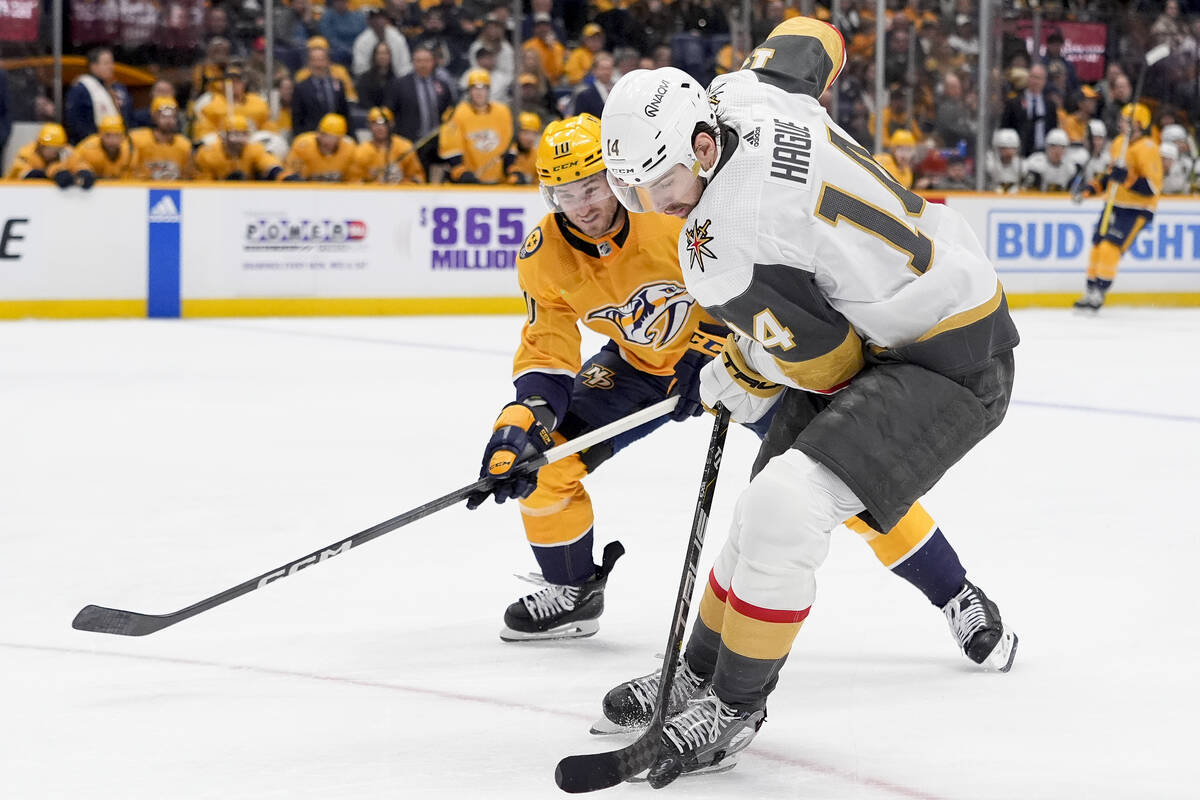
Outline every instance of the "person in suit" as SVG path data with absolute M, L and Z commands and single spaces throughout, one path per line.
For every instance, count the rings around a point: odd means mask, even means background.
M 1024 157 L 1044 150 L 1046 133 L 1058 126 L 1058 105 L 1044 93 L 1047 75 L 1046 68 L 1041 64 L 1035 64 L 1028 69 L 1028 81 L 1024 90 L 1019 90 L 1006 100 L 999 128 L 1011 128 L 1017 131 L 1021 140 L 1021 152 Z
M 614 60 L 612 56 L 606 52 L 600 52 L 595 56 L 590 73 L 590 80 L 583 90 L 576 94 L 574 99 L 573 114 L 589 113 L 598 118 L 602 116 L 604 104 L 613 83 Z
M 427 174 L 431 163 L 437 160 L 437 136 L 444 114 L 452 105 L 453 94 L 450 86 L 434 74 L 435 56 L 432 50 L 427 47 L 418 46 L 412 53 L 413 71 L 396 82 L 393 96 L 388 104 L 395 116 L 397 134 L 419 145 L 418 156 Z
M 310 41 L 308 69 L 309 75 L 295 85 L 292 102 L 292 133 L 297 134 L 315 130 L 325 114 L 334 113 L 349 118 L 349 105 L 347 97 L 347 86 L 343 80 L 333 75 L 330 68 L 330 55 L 327 47 L 312 46 Z

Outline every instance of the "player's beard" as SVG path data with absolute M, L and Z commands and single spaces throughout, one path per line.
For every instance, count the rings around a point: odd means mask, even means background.
M 622 208 L 613 195 L 603 202 L 590 206 L 584 213 L 568 215 L 568 218 L 572 225 L 591 238 L 599 238 L 613 229 L 617 226 Z

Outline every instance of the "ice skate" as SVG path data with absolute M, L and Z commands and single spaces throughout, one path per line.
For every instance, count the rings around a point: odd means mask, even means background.
M 957 595 L 942 608 L 953 635 L 966 656 L 985 669 L 1003 672 L 1009 671 L 1015 658 L 1019 638 L 1001 619 L 998 607 L 979 588 L 966 580 Z
M 602 735 L 636 731 L 649 725 L 661 683 L 661 669 L 651 673 L 620 684 L 606 694 L 603 701 L 604 718 L 593 724 L 591 734 Z M 673 716 L 683 710 L 689 701 L 708 687 L 709 679 L 700 676 L 691 670 L 685 659 L 680 658 L 674 675 L 668 700 L 667 717 Z
M 1074 309 L 1078 311 L 1089 312 L 1096 312 L 1101 308 L 1105 301 L 1105 292 L 1098 287 L 1089 285 L 1086 289 L 1085 294 L 1073 304 Z
M 598 620 L 604 609 L 603 595 L 607 577 L 616 561 L 625 551 L 619 542 L 611 542 L 605 547 L 602 564 L 590 579 L 579 585 L 560 585 L 546 582 L 544 588 L 520 599 L 510 605 L 504 615 L 505 626 L 500 633 L 500 639 L 510 642 L 582 638 L 594 635 L 599 629 Z
M 710 686 L 703 694 L 690 700 L 682 712 L 668 719 L 662 733 L 661 748 L 657 762 L 649 769 L 645 779 L 654 788 L 662 788 L 684 774 L 699 774 L 726 770 L 731 756 L 748 746 L 767 717 L 765 709 L 742 711 L 727 705 L 715 694 Z

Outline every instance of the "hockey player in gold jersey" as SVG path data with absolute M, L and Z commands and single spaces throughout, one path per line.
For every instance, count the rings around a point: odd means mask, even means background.
M 338 114 L 329 113 L 321 118 L 317 131 L 299 134 L 293 143 L 285 164 L 287 171 L 303 180 L 326 182 L 357 182 L 358 176 L 355 161 L 355 142 L 347 136 L 347 124 L 345 118 Z
M 601 565 L 593 564 L 594 511 L 582 480 L 612 455 L 666 423 L 665 417 L 539 470 L 536 477 L 513 476 L 512 467 L 552 442 L 563 442 L 672 395 L 681 397 L 673 418 L 682 420 L 700 411 L 696 374 L 721 348 L 728 331 L 699 306 L 685 288 L 676 250 L 682 226 L 678 219 L 660 214 L 629 214 L 617 202 L 607 182 L 597 119 L 586 114 L 549 124 L 537 149 L 537 169 L 542 193 L 552 210 L 528 235 L 518 257 L 518 279 L 527 304 L 527 317 L 512 368 L 516 401 L 503 408 L 484 453 L 482 475 L 501 478 L 493 491 L 497 502 L 518 498 L 525 531 L 547 586 L 513 603 L 507 610 L 501 638 L 511 641 L 589 636 L 597 631 L 607 574 L 622 551 L 616 542 L 606 546 Z M 940 608 L 962 587 L 966 574 L 954 550 L 928 513 L 917 503 L 885 537 L 857 518 L 847 523 L 866 539 L 882 564 L 920 590 Z M 581 364 L 579 323 L 609 338 L 600 351 Z M 769 417 L 747 427 L 761 435 L 770 423 Z M 468 505 L 476 508 L 487 495 L 473 497 Z
M 98 125 L 98 132 L 83 139 L 76 148 L 76 155 L 79 160 L 78 179 L 82 187 L 89 188 L 96 179 L 108 180 L 124 180 L 130 178 L 133 153 L 130 141 L 126 135 L 123 121 L 119 115 L 107 115 L 101 119 Z
M 207 102 L 194 109 L 194 121 L 191 131 L 192 140 L 199 141 L 219 129 L 221 120 L 233 114 L 239 114 L 247 118 L 254 130 L 262 130 L 270 126 L 270 109 L 265 98 L 257 93 L 247 92 L 245 76 L 239 68 L 231 67 L 225 71 L 225 80 L 229 82 L 233 105 L 231 110 L 224 91 L 217 92 L 206 97 Z
M 537 145 L 541 137 L 543 126 L 539 116 L 531 112 L 522 112 L 518 115 L 516 139 L 505 158 L 505 168 L 508 184 L 533 184 L 536 180 L 536 161 Z
M 78 165 L 78 161 L 73 150 L 69 145 L 65 130 L 59 123 L 47 123 L 40 128 L 35 139 L 18 150 L 11 168 L 7 175 L 7 179 L 28 180 L 48 179 L 64 189 L 74 185 L 76 180 L 74 172 Z
M 513 122 L 511 110 L 504 104 L 490 100 L 490 75 L 486 70 L 476 69 L 467 74 L 467 99 L 459 103 L 443 126 L 439 135 L 438 153 L 450 166 L 450 180 L 457 183 L 476 183 L 495 184 L 505 181 L 503 158 L 509 150 L 513 134 Z
M 354 159 L 354 171 L 360 180 L 369 183 L 424 183 L 427 177 L 411 141 L 393 133 L 394 116 L 388 108 L 374 107 L 369 110 L 367 117 L 371 133 L 371 140 L 357 144 Z
M 139 128 L 130 131 L 129 137 L 133 151 L 132 172 L 134 178 L 139 180 L 166 181 L 189 179 L 193 176 L 192 146 L 189 140 L 178 132 L 179 118 L 179 108 L 174 98 L 158 97 L 151 102 L 151 127 Z
M 201 180 L 274 180 L 285 179 L 283 167 L 278 160 L 267 151 L 261 143 L 250 141 L 250 127 L 248 121 L 239 115 L 235 115 L 223 121 L 219 139 L 204 145 L 197 150 L 195 160 L 197 178 Z
M 888 152 L 882 153 L 875 156 L 875 160 L 905 189 L 913 189 L 914 176 L 912 165 L 915 154 L 916 141 L 910 131 L 902 128 L 893 132 L 888 144 Z
M 1089 258 L 1085 294 L 1073 304 L 1076 309 L 1097 312 L 1105 301 L 1107 293 L 1115 279 L 1121 257 L 1132 245 L 1136 237 L 1153 219 L 1163 182 L 1163 168 L 1157 145 L 1149 134 L 1152 113 L 1144 104 L 1125 104 L 1122 109 L 1118 124 L 1121 133 L 1111 143 L 1111 168 L 1086 188 L 1082 193 L 1087 196 L 1106 193 L 1116 186 L 1110 209 L 1106 207 L 1093 235 L 1093 245 Z

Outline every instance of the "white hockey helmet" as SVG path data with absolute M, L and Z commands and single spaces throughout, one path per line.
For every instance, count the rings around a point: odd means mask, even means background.
M 1161 133 L 1162 142 L 1175 143 L 1183 141 L 1187 138 L 1187 134 L 1183 126 L 1176 124 L 1170 124 L 1163 127 Z
M 1020 138 L 1018 133 L 1015 129 L 1009 128 L 1000 128 L 993 133 L 992 144 L 994 148 L 1007 148 L 1020 149 Z
M 1088 123 L 1088 131 L 1090 136 L 1107 138 L 1107 129 L 1103 121 L 1096 119 L 1090 119 Z
M 683 165 L 695 175 L 706 177 L 692 148 L 693 133 L 699 123 L 717 128 L 716 117 L 704 86 L 685 72 L 672 66 L 651 70 L 634 70 L 623 76 L 611 90 L 604 106 L 601 128 L 608 179 L 615 193 L 625 207 L 634 212 L 654 210 L 645 191 L 673 170 L 676 165 Z
M 1049 131 L 1046 135 L 1044 140 L 1047 147 L 1052 146 L 1060 146 L 1065 147 L 1069 146 L 1070 142 L 1069 138 L 1065 131 L 1059 128 L 1056 128 Z
M 1178 160 L 1179 156 L 1179 148 L 1174 144 L 1166 142 L 1160 145 L 1159 151 L 1161 158 L 1165 159 Z

